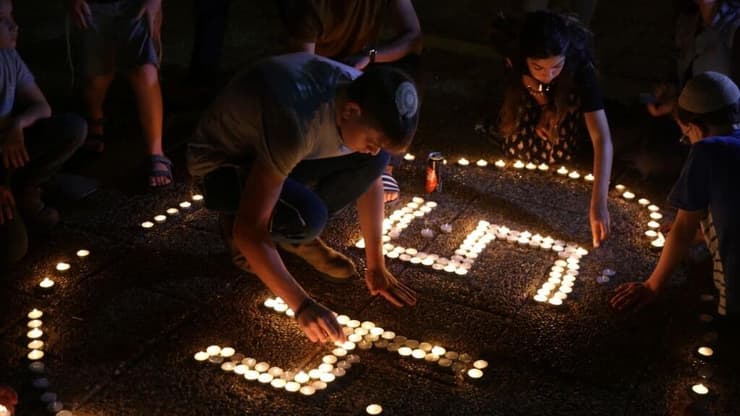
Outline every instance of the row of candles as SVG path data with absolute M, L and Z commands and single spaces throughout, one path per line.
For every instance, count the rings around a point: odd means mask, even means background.
M 696 353 L 700 360 L 700 364 L 698 371 L 699 375 L 703 380 L 691 386 L 691 391 L 698 397 L 704 397 L 710 393 L 709 385 L 705 384 L 707 379 L 711 378 L 712 372 L 708 366 L 710 361 L 715 354 L 715 350 L 709 346 L 705 345 L 697 348 Z M 702 314 L 698 317 L 700 321 L 708 324 L 714 320 L 714 316 L 707 314 Z M 719 334 L 712 332 L 706 334 L 704 340 L 709 343 L 714 342 L 717 338 Z M 705 294 L 700 296 L 701 301 L 712 301 L 715 299 L 713 295 L 709 294 Z
M 44 316 L 44 312 L 34 307 L 27 315 L 28 320 L 27 325 L 28 331 L 26 335 L 29 340 L 27 347 L 28 349 L 27 358 L 30 362 L 28 367 L 30 371 L 36 375 L 32 381 L 32 385 L 36 388 L 44 391 L 40 396 L 40 400 L 45 404 L 48 411 L 56 416 L 71 416 L 74 414 L 69 410 L 64 409 L 64 404 L 58 398 L 57 394 L 47 389 L 50 387 L 49 379 L 43 376 L 46 371 L 45 363 L 41 360 L 45 357 L 44 349 L 46 345 L 43 340 L 44 334 L 42 317 Z M 54 280 L 49 277 L 45 277 L 39 284 L 40 288 L 45 291 L 52 290 L 55 285 Z M 71 268 L 71 264 L 64 262 L 59 262 L 55 267 L 58 272 L 68 272 Z M 87 258 L 90 254 L 89 250 L 81 249 L 76 254 L 78 258 L 82 259 Z
M 372 322 L 354 320 L 345 315 L 338 315 L 337 319 L 347 337 L 347 342 L 336 342 L 331 353 L 323 355 L 318 365 L 307 370 L 291 371 L 236 353 L 234 348 L 211 345 L 193 355 L 196 361 L 220 364 L 222 370 L 241 376 L 248 380 L 270 385 L 275 388 L 308 396 L 327 388 L 330 383 L 345 375 L 352 365 L 360 362 L 360 357 L 352 352 L 356 350 L 368 350 L 374 347 L 398 353 L 401 357 L 410 357 L 429 362 L 435 362 L 442 367 L 449 367 L 457 374 L 464 373 L 473 380 L 483 377 L 483 371 L 489 364 L 484 360 L 473 361 L 471 355 L 448 351 L 444 347 L 427 342 L 421 342 L 401 336 L 377 326 Z M 265 299 L 263 306 L 291 317 L 295 314 L 280 297 Z M 380 414 L 383 408 L 378 404 L 371 404 L 366 407 L 367 414 Z
M 165 223 L 169 217 L 173 217 L 179 215 L 181 209 L 189 209 L 192 207 L 192 203 L 189 201 L 183 201 L 178 204 L 179 208 L 172 207 L 165 210 L 165 214 L 158 214 L 153 217 L 153 221 L 149 220 L 145 221 L 141 223 L 141 227 L 145 229 L 151 229 L 157 224 Z M 203 195 L 199 194 L 195 194 L 191 196 L 191 200 L 195 202 L 199 202 L 204 199 Z

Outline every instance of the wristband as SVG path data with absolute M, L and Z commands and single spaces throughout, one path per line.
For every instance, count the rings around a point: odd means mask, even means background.
M 294 312 L 294 316 L 297 321 L 301 313 L 305 311 L 310 306 L 314 303 L 315 303 L 312 298 L 308 297 L 306 297 L 299 306 Z

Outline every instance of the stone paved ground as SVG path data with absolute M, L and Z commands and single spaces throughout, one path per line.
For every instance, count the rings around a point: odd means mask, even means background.
M 427 341 L 490 363 L 479 380 L 456 374 L 450 369 L 376 348 L 356 353 L 361 360 L 327 388 L 310 397 L 270 387 L 195 361 L 194 354 L 212 344 L 235 347 L 236 351 L 290 371 L 315 367 L 333 347 L 310 344 L 290 318 L 261 306 L 269 294 L 259 281 L 230 267 L 216 231 L 216 219 L 197 203 L 146 232 L 138 224 L 190 197 L 182 161 L 183 145 L 198 114 L 198 105 L 179 101 L 179 82 L 189 49 L 190 4 L 167 3 L 163 80 L 167 102 L 166 145 L 176 162 L 180 186 L 156 195 L 141 192 L 133 175 L 138 167 L 135 121 L 125 84 L 113 90 L 111 103 L 113 143 L 101 161 L 77 160 L 71 169 L 100 178 L 102 189 L 79 203 L 63 207 L 63 223 L 42 243 L 36 243 L 23 263 L 0 271 L 0 380 L 16 387 L 22 395 L 18 415 L 47 414 L 38 397 L 48 390 L 77 415 L 109 415 L 364 414 L 368 403 L 381 403 L 386 414 L 617 415 L 681 414 L 686 407 L 717 415 L 737 414 L 738 381 L 737 342 L 714 323 L 701 322 L 700 314 L 711 314 L 711 302 L 701 300 L 699 294 L 711 294 L 704 269 L 694 264 L 680 272 L 662 300 L 639 314 L 617 315 L 606 305 L 611 290 L 621 282 L 647 276 L 658 257 L 642 234 L 648 211 L 613 191 L 609 202 L 615 233 L 602 249 L 589 249 L 586 211 L 589 192 L 585 181 L 525 170 L 448 166 L 444 192 L 427 197 L 439 204 L 425 219 L 429 228 L 450 222 L 454 231 L 428 240 L 419 236 L 424 220 L 413 222 L 394 244 L 449 256 L 481 220 L 578 243 L 591 251 L 582 260 L 573 292 L 560 307 L 533 301 L 557 255 L 495 240 L 489 244 L 465 277 L 389 259 L 390 270 L 420 293 L 417 307 L 398 310 L 368 294 L 360 278 L 344 286 L 327 283 L 298 259 L 285 256 L 289 267 L 312 294 L 336 311 L 418 341 Z M 490 144 L 474 132 L 474 126 L 495 111 L 500 62 L 483 44 L 488 17 L 496 8 L 511 8 L 516 2 L 498 3 L 464 0 L 451 5 L 440 1 L 416 2 L 429 39 L 425 62 L 429 79 L 422 123 L 413 151 L 419 159 L 404 163 L 398 174 L 404 193 L 400 207 L 422 192 L 423 155 L 434 149 L 444 152 L 451 163 L 460 157 L 498 159 Z M 671 70 L 668 1 L 656 2 L 649 10 L 640 1 L 603 2 L 597 11 L 593 24 L 607 92 L 619 99 L 642 90 Z M 64 27 L 59 18 L 62 7 L 44 0 L 25 0 L 16 6 L 23 37 L 22 51 L 57 108 L 74 108 L 68 98 L 70 73 L 64 67 Z M 228 72 L 272 51 L 277 43 L 279 28 L 271 3 L 234 1 L 224 66 Z M 26 314 L 33 308 L 42 308 L 46 373 L 39 375 L 28 371 Z M 355 213 L 350 209 L 330 224 L 325 237 L 362 263 L 361 251 L 352 247 L 358 236 Z M 662 205 L 667 184 L 642 181 L 629 166 L 617 164 L 614 183 L 622 182 L 639 195 Z M 603 286 L 594 280 L 607 267 L 617 271 L 617 276 Z M 711 393 L 700 399 L 689 391 L 691 384 L 706 383 Z M 52 291 L 43 294 L 37 286 L 45 275 L 57 281 Z M 700 361 L 696 349 L 710 344 L 717 354 Z M 63 274 L 53 269 L 58 261 L 68 261 L 73 267 Z M 47 377 L 50 388 L 32 388 L 33 379 Z M 80 247 L 93 253 L 84 260 L 74 257 Z

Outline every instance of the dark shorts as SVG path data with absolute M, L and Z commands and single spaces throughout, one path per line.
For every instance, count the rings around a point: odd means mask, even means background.
M 81 30 L 81 55 L 82 71 L 85 76 L 92 76 L 112 73 L 115 69 L 130 70 L 146 64 L 159 65 L 159 55 L 157 45 L 152 37 L 147 18 L 136 19 L 141 8 L 142 0 L 121 0 L 116 2 L 106 3 L 90 3 L 91 14 L 88 18 L 88 28 Z

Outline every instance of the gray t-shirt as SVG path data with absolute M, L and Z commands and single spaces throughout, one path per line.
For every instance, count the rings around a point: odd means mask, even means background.
M 347 83 L 359 76 L 361 72 L 338 62 L 308 53 L 298 53 L 267 58 L 233 79 L 203 116 L 188 147 L 188 169 L 193 176 L 200 177 L 223 165 L 241 166 L 255 160 L 259 160 L 274 168 L 277 173 L 287 176 L 301 160 L 333 157 L 351 153 L 343 144 L 336 125 L 334 99 L 337 87 Z
M 34 77 L 15 49 L 0 49 L 0 131 L 4 130 L 14 108 L 17 88 L 34 82 Z

